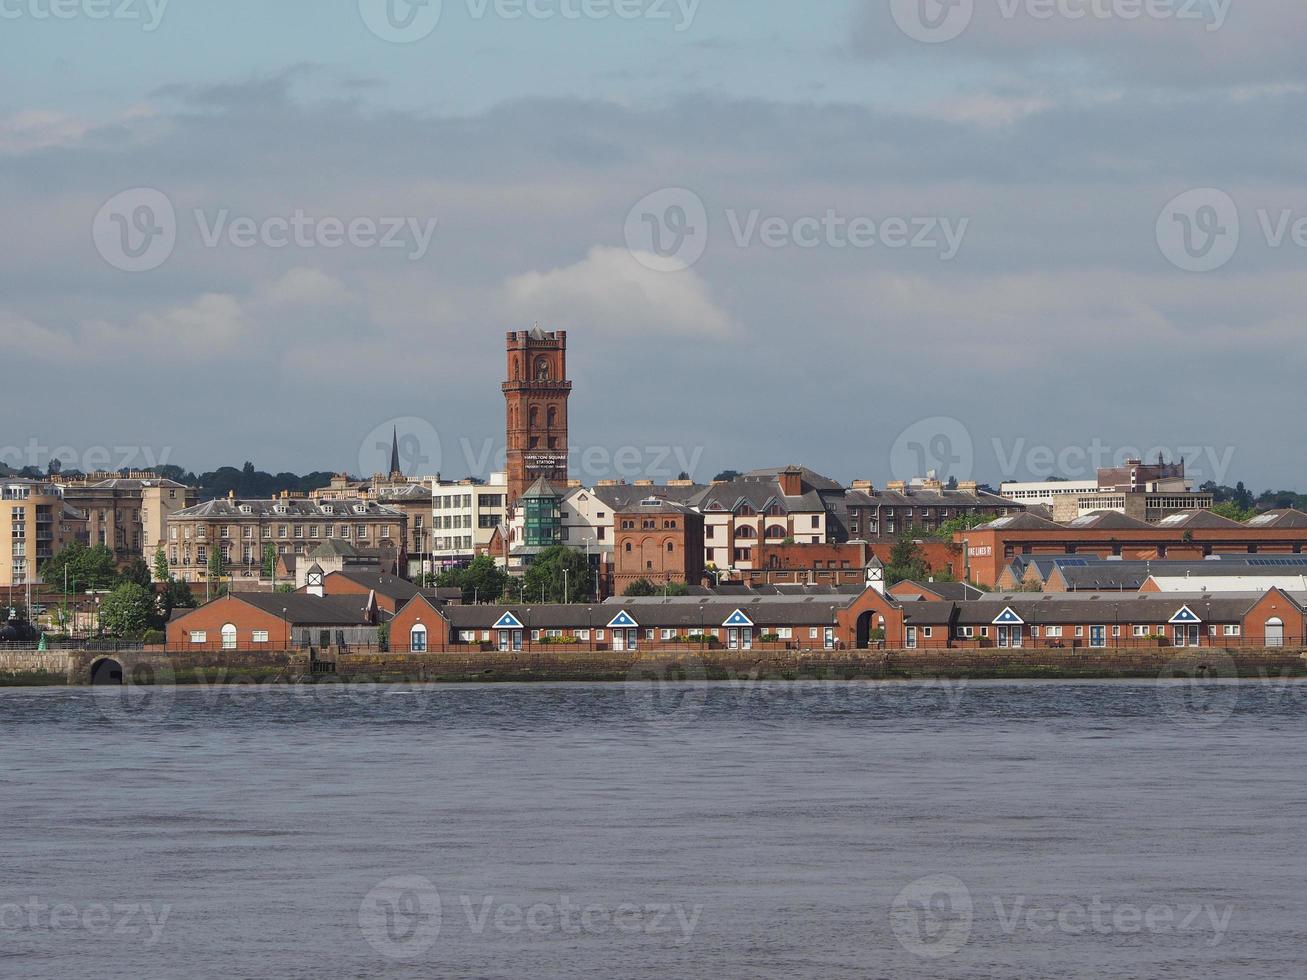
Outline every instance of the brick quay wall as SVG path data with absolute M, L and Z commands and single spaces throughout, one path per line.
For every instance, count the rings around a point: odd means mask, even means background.
M 94 652 L 0 652 L 0 685 L 45 684 L 89 684 L 96 664 L 107 657 L 117 660 L 128 684 L 194 684 L 289 681 L 347 682 L 558 682 L 686 679 L 716 681 L 745 678 L 789 680 L 998 679 L 1155 679 L 1161 677 L 1307 677 L 1307 653 L 1285 649 L 1227 651 L 1207 648 L 1199 649 L 1069 651 L 1029 649 L 997 651 L 734 651 L 550 652 L 512 653 L 500 652 L 438 653 L 421 655 L 334 653 L 311 660 L 303 651 L 187 654 L 141 651 L 109 654 Z

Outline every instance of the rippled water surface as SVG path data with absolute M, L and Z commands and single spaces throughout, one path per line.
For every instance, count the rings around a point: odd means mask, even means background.
M 83 690 L 0 690 L 0 816 L 4 828 L 0 887 L 0 976 L 141 978 L 449 976 L 470 977 L 1280 977 L 1301 976 L 1307 951 L 1307 793 L 1301 756 L 1307 687 L 1257 681 L 1235 685 L 1069 684 L 370 687 L 161 689 L 141 698 Z

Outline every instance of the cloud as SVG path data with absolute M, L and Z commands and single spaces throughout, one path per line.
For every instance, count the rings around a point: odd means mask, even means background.
M 877 59 L 947 57 L 956 67 L 959 59 L 986 62 L 1007 72 L 1018 68 L 1028 76 L 1078 78 L 1109 76 L 1117 83 L 1126 80 L 1166 86 L 1214 87 L 1253 83 L 1307 81 L 1307 62 L 1302 57 L 1302 42 L 1307 33 L 1307 7 L 1299 0 L 1157 0 L 1146 4 L 1128 0 L 975 0 L 971 18 L 960 35 L 942 44 L 923 44 L 906 35 L 894 18 L 909 16 L 915 5 L 881 0 L 860 0 L 852 31 L 852 50 L 858 56 Z M 936 9 L 960 12 L 967 8 L 938 5 Z
M 740 335 L 742 329 L 732 316 L 714 301 L 707 283 L 692 269 L 670 272 L 653 271 L 624 248 L 595 246 L 584 260 L 573 265 L 542 272 L 530 272 L 509 279 L 504 286 L 504 301 L 516 319 L 588 326 L 597 331 L 636 334 L 652 338 L 678 336 L 723 339 Z M 649 255 L 648 262 L 658 264 L 655 256 Z

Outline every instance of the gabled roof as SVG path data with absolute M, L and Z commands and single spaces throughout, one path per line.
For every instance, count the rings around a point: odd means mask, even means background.
M 1257 516 L 1248 521 L 1246 526 L 1252 528 L 1296 529 L 1307 528 L 1307 513 L 1294 509 L 1286 509 L 1282 510 L 1272 511 Z
M 239 593 L 232 593 L 231 597 L 289 622 L 292 626 L 370 625 L 369 606 L 372 597 L 359 595 L 318 597 L 307 593 Z
M 1063 526 L 1030 513 L 1024 513 L 1001 517 L 978 528 L 980 530 L 1019 531 L 1057 531 L 1064 530 Z
M 1114 511 L 1097 511 L 1077 518 L 1069 522 L 1066 527 L 1077 529 L 1114 530 L 1141 530 L 1148 531 L 1155 530 L 1154 526 L 1142 521 Z
M 1159 521 L 1157 527 L 1171 529 L 1239 529 L 1245 527 L 1241 523 L 1206 510 L 1183 512 L 1171 515 Z

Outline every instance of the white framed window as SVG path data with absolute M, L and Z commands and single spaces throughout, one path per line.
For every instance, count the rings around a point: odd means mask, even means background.
M 1084 634 L 1084 630 L 1083 626 L 1075 626 L 1075 638 L 1083 638 Z
M 969 639 L 974 637 L 975 633 L 974 627 L 970 626 L 964 626 L 960 628 L 960 635 L 964 638 Z
M 1063 627 L 1059 626 L 1048 626 L 1045 630 L 1045 636 L 1048 638 L 1061 638 L 1063 634 Z
M 207 642 L 207 632 L 202 630 L 190 631 L 190 642 L 194 644 L 203 644 Z
M 981 637 L 988 639 L 990 631 L 988 626 L 982 626 L 980 633 Z
M 819 638 L 819 628 L 810 628 L 809 633 L 809 639 L 815 640 Z
M 1224 628 L 1224 635 L 1228 637 L 1237 637 L 1241 636 L 1241 625 L 1226 625 Z
M 1121 627 L 1118 625 L 1114 625 L 1112 628 L 1112 636 L 1115 638 L 1119 638 L 1121 635 Z
M 793 638 L 793 631 L 791 627 L 783 627 L 777 629 L 776 632 L 779 638 L 783 640 L 788 640 Z
M 1149 635 L 1149 628 L 1146 626 L 1141 626 L 1137 625 L 1132 627 L 1132 635 L 1137 638 L 1145 637 Z
M 265 644 L 269 642 L 269 633 L 265 630 L 254 630 L 252 633 L 252 642 L 258 644 Z
M 1038 638 L 1040 634 L 1040 626 L 1031 626 L 1031 634 L 1032 638 Z
M 605 630 L 601 629 L 595 630 L 595 637 L 597 641 L 604 641 L 605 637 Z
M 583 641 L 589 641 L 590 637 L 590 630 L 586 629 L 587 630 L 578 630 L 575 634 L 577 639 Z
M 928 626 L 922 628 L 922 634 L 924 638 L 931 638 L 933 634 L 933 628 Z

